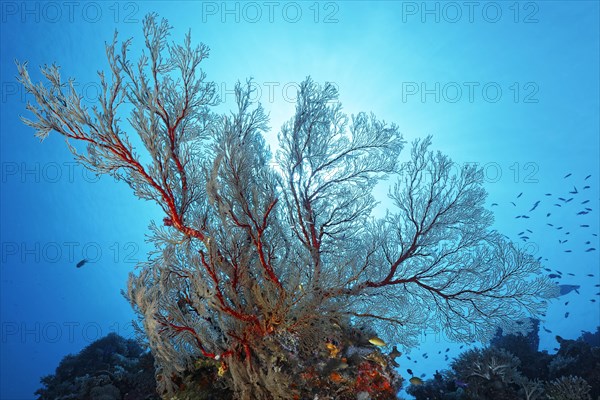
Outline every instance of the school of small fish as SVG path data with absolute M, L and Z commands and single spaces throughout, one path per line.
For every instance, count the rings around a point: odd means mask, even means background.
M 598 226 L 592 222 L 598 221 L 598 217 L 594 215 L 594 209 L 590 207 L 590 191 L 591 173 L 577 180 L 576 174 L 570 172 L 561 177 L 569 186 L 561 193 L 545 193 L 541 199 L 533 199 L 528 201 L 524 192 L 519 192 L 513 200 L 508 202 L 509 208 L 529 210 L 525 212 L 517 212 L 513 219 L 526 220 L 516 237 L 524 243 L 525 248 L 536 249 L 536 244 L 550 240 L 556 240 L 558 249 L 569 256 L 597 251 L 598 233 L 593 231 Z M 560 269 L 550 268 L 546 265 L 544 269 L 547 273 L 548 278 L 552 279 L 559 287 L 561 297 L 573 292 L 580 295 L 581 286 L 567 280 L 577 277 L 585 277 L 585 282 L 595 283 L 598 279 L 598 273 L 586 273 L 576 269 L 564 274 Z M 536 223 L 547 226 L 548 230 L 534 232 L 531 228 Z M 537 260 L 543 263 L 547 265 L 548 259 L 538 255 Z M 596 272 L 600 267 L 595 260 L 591 270 Z M 500 202 L 491 203 L 492 207 L 503 207 Z M 568 310 L 562 315 L 567 319 L 571 314 Z M 596 304 L 597 298 L 590 298 L 589 302 Z M 543 330 L 549 333 L 552 331 L 543 325 Z M 570 301 L 565 301 L 564 306 L 568 305 Z M 587 265 L 583 268 L 590 270 Z M 594 296 L 600 295 L 599 291 Z M 582 235 L 586 238 L 581 240 Z

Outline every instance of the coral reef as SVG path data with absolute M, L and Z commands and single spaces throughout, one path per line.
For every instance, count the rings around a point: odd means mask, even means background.
M 585 333 L 576 340 L 572 340 L 564 339 L 559 336 L 555 337 L 559 343 L 560 347 L 557 353 L 549 365 L 550 375 L 549 379 L 556 379 L 566 375 L 570 375 L 574 374 L 583 379 L 591 386 L 590 396 L 594 399 L 600 397 L 600 347 L 598 342 L 600 338 L 600 329 L 595 334 Z
M 55 374 L 44 377 L 40 380 L 44 387 L 36 391 L 39 400 L 64 400 L 79 399 L 102 400 L 149 400 L 160 399 L 156 393 L 156 385 L 154 375 L 154 360 L 151 354 L 147 352 L 136 342 L 111 333 L 86 347 L 78 355 L 69 355 L 63 358 L 56 370 Z
M 263 352 L 270 355 L 260 361 L 265 368 L 283 372 L 298 377 L 289 387 L 278 386 L 294 399 L 317 399 L 353 400 L 360 398 L 367 400 L 394 400 L 404 381 L 394 369 L 394 360 L 377 346 L 369 342 L 369 338 L 375 337 L 372 332 L 350 327 L 341 328 L 336 337 L 323 338 L 319 346 L 306 352 L 298 347 L 298 339 L 288 338 L 288 346 L 284 352 L 275 347 L 269 352 Z M 228 363 L 202 358 L 196 361 L 194 368 L 185 372 L 183 379 L 179 381 L 179 390 L 176 396 L 176 400 L 191 399 L 229 399 L 236 398 L 231 380 L 231 374 L 240 371 L 232 371 Z M 282 394 L 272 392 L 272 398 L 283 398 Z
M 548 400 L 591 400 L 592 398 L 589 393 L 591 389 L 590 385 L 582 378 L 575 376 L 564 376 L 546 384 L 546 391 Z
M 232 368 L 224 361 L 203 357 L 197 358 L 193 364 L 180 375 L 169 377 L 175 386 L 174 395 L 156 392 L 161 380 L 165 379 L 160 369 L 155 370 L 155 361 L 150 353 L 145 351 L 134 341 L 125 339 L 115 334 L 111 334 L 85 347 L 78 355 L 68 355 L 60 363 L 55 374 L 42 378 L 43 388 L 37 391 L 38 400 L 63 400 L 80 399 L 103 400 L 147 400 L 163 398 L 171 400 L 229 400 L 237 398 L 231 382 Z M 297 376 L 295 381 L 290 387 L 279 385 L 280 390 L 285 390 L 295 399 L 376 400 L 394 400 L 402 385 L 403 379 L 394 369 L 394 357 L 385 353 L 382 348 L 385 344 L 369 330 L 340 326 L 340 334 L 333 338 L 323 338 L 320 345 L 308 354 L 299 355 L 298 340 L 291 337 L 280 339 L 288 344 L 284 353 L 274 346 L 267 359 L 260 360 L 265 369 L 285 372 Z M 282 398 L 281 394 L 272 392 L 272 398 Z
M 500 400 L 504 399 L 509 400 L 517 398 L 518 395 L 519 385 L 523 378 L 519 370 L 520 360 L 506 350 L 494 347 L 489 347 L 482 349 L 477 349 L 469 350 L 461 354 L 451 365 L 458 379 L 465 382 L 467 385 L 465 391 L 468 397 L 474 399 L 496 399 Z
M 480 399 L 509 400 L 587 400 L 600 398 L 600 330 L 593 334 L 585 332 L 577 341 L 557 337 L 560 347 L 555 355 L 537 351 L 537 341 L 535 337 L 517 334 L 502 336 L 500 332 L 489 347 L 464 351 L 451 363 L 451 370 L 442 370 L 421 385 L 410 385 L 406 391 L 418 400 L 476 400 Z M 277 345 L 261 354 L 270 356 L 260 361 L 264 367 L 296 376 L 294 383 L 286 388 L 294 399 L 379 400 L 394 400 L 404 380 L 395 370 L 397 357 L 403 358 L 396 350 L 389 354 L 382 350 L 385 345 L 370 328 L 356 328 L 347 322 L 339 325 L 337 335 L 322 338 L 313 349 L 300 349 L 298 338 L 291 335 L 272 339 L 285 344 L 283 352 Z M 43 387 L 36 392 L 39 400 L 63 400 L 80 399 L 103 400 L 158 400 L 157 383 L 164 378 L 155 367 L 155 358 L 135 341 L 125 339 L 115 334 L 111 334 L 85 347 L 79 354 L 66 356 L 57 367 L 55 374 L 42 378 Z M 231 368 L 222 360 L 200 357 L 179 376 L 170 377 L 177 388 L 174 395 L 161 394 L 170 400 L 208 400 L 215 399 L 232 400 L 236 398 L 231 382 Z
M 544 386 L 542 382 L 538 379 L 534 380 L 530 380 L 525 378 L 520 381 L 521 388 L 522 388 L 520 392 L 522 396 L 525 400 L 534 400 L 543 399 L 544 391 Z
M 502 329 L 498 329 L 496 336 L 490 342 L 491 346 L 507 350 L 521 361 L 520 371 L 523 376 L 532 380 L 538 379 L 545 380 L 549 380 L 549 375 L 548 368 L 552 358 L 548 353 L 538 351 L 539 343 L 539 320 L 534 319 L 527 322 L 522 322 L 531 325 L 531 330 L 527 335 L 517 334 L 513 334 L 503 335 Z
M 594 333 L 584 332 L 578 340 L 566 340 L 557 335 L 556 339 L 560 346 L 556 354 L 551 355 L 544 351 L 538 351 L 537 322 L 532 320 L 534 331 L 528 335 L 514 334 L 504 336 L 500 330 L 488 348 L 467 350 L 458 356 L 451 365 L 452 369 L 438 372 L 421 386 L 411 386 L 406 390 L 418 400 L 473 400 L 482 399 L 541 400 L 600 399 L 600 328 Z

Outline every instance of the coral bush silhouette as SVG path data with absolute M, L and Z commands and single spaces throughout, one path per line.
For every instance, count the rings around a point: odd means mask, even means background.
M 600 328 L 595 333 L 585 332 L 576 340 L 567 340 L 557 336 L 560 346 L 558 353 L 551 355 L 544 351 L 537 351 L 539 340 L 536 329 L 527 335 L 515 334 L 503 335 L 500 330 L 489 346 L 482 349 L 472 349 L 464 351 L 451 364 L 452 370 L 436 371 L 433 378 L 426 381 L 421 386 L 409 386 L 406 391 L 418 400 L 521 399 L 528 400 L 563 399 L 597 399 L 600 394 Z M 566 357 L 570 359 L 565 367 L 557 368 L 556 365 L 563 365 Z M 532 321 L 535 327 L 537 321 Z
M 118 336 L 112 333 L 92 343 L 76 355 L 69 355 L 63 358 L 53 375 L 43 377 L 41 381 L 44 387 L 35 392 L 39 400 L 97 399 L 122 399 L 126 400 L 139 399 L 145 399 L 149 400 L 158 399 L 153 371 L 153 359 L 151 354 L 140 347 L 136 341 Z
M 252 83 L 238 84 L 235 90 L 237 111 L 221 117 L 211 110 L 218 103 L 215 86 L 198 67 L 209 54 L 206 45 L 192 46 L 189 33 L 181 45 L 168 43 L 169 23 L 150 13 L 143 21 L 146 52 L 135 63 L 129 59 L 131 39 L 118 46 L 117 34 L 106 47 L 111 76 L 100 73 L 102 92 L 97 105 L 88 109 L 71 81 L 63 82 L 56 64 L 41 69 L 49 84 L 33 84 L 25 64 L 18 64 L 20 80 L 38 104 L 26 106 L 36 118 L 23 120 L 44 140 L 52 130 L 87 145 L 85 154 L 69 143 L 69 148 L 80 162 L 97 173 L 109 174 L 126 182 L 139 198 L 158 202 L 165 214 L 161 224 L 151 223 L 152 238 L 156 250 L 131 278 L 126 293 L 137 313 L 158 367 L 157 378 L 161 392 L 166 395 L 176 392 L 178 377 L 202 358 L 219 363 L 219 376 L 239 398 L 301 398 L 303 372 L 318 351 L 326 351 L 326 344 L 342 340 L 342 332 L 364 323 L 388 340 L 408 346 L 415 344 L 420 330 L 430 327 L 456 340 L 487 339 L 501 326 L 507 332 L 527 330 L 515 322 L 542 313 L 546 299 L 557 294 L 554 285 L 540 273 L 540 263 L 490 228 L 493 215 L 483 207 L 486 194 L 481 170 L 472 165 L 458 168 L 446 155 L 429 150 L 431 138 L 413 141 L 407 163 L 399 163 L 399 154 L 405 143 L 397 128 L 363 112 L 349 118 L 342 111 L 335 86 L 306 80 L 299 87 L 295 115 L 280 129 L 278 149 L 274 158 L 264 140 L 268 119 L 262 107 L 252 103 Z M 385 179 L 396 179 L 389 196 L 396 208 L 381 218 L 373 218 L 375 185 Z M 145 148 L 143 156 L 133 147 L 128 132 L 137 132 Z M 121 120 L 123 103 L 129 102 L 132 109 L 126 123 Z
M 532 330 L 526 335 L 516 334 L 504 335 L 500 328 L 490 343 L 490 346 L 503 349 L 509 352 L 521 360 L 520 370 L 523 375 L 531 380 L 539 379 L 544 380 L 549 380 L 549 364 L 554 360 L 548 353 L 538 351 L 539 343 L 539 320 L 531 320 Z
M 488 347 L 481 349 L 475 349 L 469 350 L 461 354 L 451 365 L 458 378 L 468 384 L 465 391 L 468 398 L 477 399 L 516 399 L 520 383 L 523 379 L 519 369 L 521 361 L 509 352 L 503 349 L 492 347 Z
M 592 398 L 589 393 L 591 388 L 589 384 L 582 378 L 575 376 L 564 376 L 546 384 L 546 392 L 548 400 L 591 400 Z

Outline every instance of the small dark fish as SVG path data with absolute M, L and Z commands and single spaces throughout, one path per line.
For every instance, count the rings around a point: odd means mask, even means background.
M 590 200 L 586 200 L 580 203 L 583 204 L 581 205 L 589 203 Z
M 423 373 L 419 376 L 422 378 L 423 378 L 427 375 L 424 373 Z
M 573 199 L 573 197 L 570 198 L 565 201 L 567 203 L 572 201 Z
M 530 217 L 526 215 L 522 215 L 521 217 L 525 219 L 529 219 Z
M 547 212 L 546 217 L 549 217 L 551 214 L 552 213 L 548 213 Z
M 586 206 L 585 210 L 589 211 L 593 211 L 592 210 L 591 208 L 587 208 Z
M 512 205 L 516 207 L 516 204 L 513 202 L 511 202 Z
M 586 180 L 591 177 L 591 173 L 590 175 L 588 175 L 583 179 Z
M 594 299 L 590 299 L 590 302 L 596 302 L 596 300 Z
M 547 223 L 547 225 L 553 227 L 554 225 L 550 223 Z
M 589 187 L 591 186 L 587 186 L 587 185 L 583 187 L 584 190 L 587 189 L 591 188 Z
M 588 277 L 594 277 L 594 274 L 587 274 Z
M 406 357 L 408 360 L 412 360 L 410 356 L 406 356 Z
M 543 326 L 544 327 L 542 327 L 545 332 L 549 333 L 553 332 L 552 331 Z
M 464 345 L 462 345 L 458 348 L 460 349 L 464 348 Z
M 571 314 L 568 312 L 566 312 L 564 317 L 567 318 L 569 318 L 567 317 Z
M 590 241 L 586 241 L 585 244 L 588 245 L 592 242 Z
M 566 273 L 571 276 L 575 276 L 575 274 L 571 273 Z
M 561 207 L 562 207 L 560 204 L 556 203 L 555 202 L 554 206 Z
M 545 268 L 543 269 L 549 272 L 553 271 L 552 270 L 548 268 Z
M 564 228 L 561 226 L 556 228 L 557 230 L 561 230 Z
M 573 173 L 569 173 L 565 175 L 564 178 L 565 179 L 571 176 L 572 174 Z
M 536 201 L 530 210 L 529 210 L 530 212 L 536 209 L 540 202 L 541 201 Z
M 76 268 L 80 268 L 90 260 L 84 259 L 83 259 L 76 264 Z
M 570 194 L 578 194 L 577 188 L 574 186 L 574 190 L 573 191 L 569 191 Z
M 412 370 L 411 369 L 407 369 L 407 371 L 410 375 L 414 375 Z
M 581 211 L 576 214 L 578 215 L 583 215 L 588 214 L 588 211 Z
M 559 197 L 558 199 L 564 202 L 566 201 L 566 199 L 562 197 Z
M 564 304 L 565 306 L 569 304 L 569 301 L 566 301 Z
M 589 248 L 585 251 L 588 252 L 595 251 L 596 249 L 592 247 Z
M 522 196 L 523 192 L 522 192 L 516 197 L 519 198 Z
M 550 196 L 553 194 L 549 193 L 546 193 L 545 196 Z
M 498 206 L 498 203 L 492 203 L 491 206 Z
M 560 293 L 559 294 L 560 296 L 565 295 L 573 291 L 577 292 L 579 294 L 578 290 L 580 287 L 580 285 L 573 285 L 563 284 L 559 286 Z
M 573 251 L 571 250 L 566 250 L 563 252 L 570 253 Z
M 446 353 L 449 352 L 450 349 L 448 347 L 445 351 Z
M 581 224 L 580 227 L 583 227 L 586 228 L 590 226 L 587 224 Z
M 561 276 L 557 274 L 549 274 L 548 277 L 552 279 L 556 278 L 560 278 Z
M 530 232 L 528 233 L 533 233 L 533 231 L 529 229 L 526 229 L 526 231 Z

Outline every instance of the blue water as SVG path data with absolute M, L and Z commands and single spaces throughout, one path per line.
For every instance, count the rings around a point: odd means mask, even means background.
M 54 132 L 42 145 L 19 120 L 28 98 L 16 81 L 14 59 L 28 60 L 33 78 L 39 79 L 38 66 L 54 62 L 62 66 L 63 75 L 76 77 L 87 100 L 93 100 L 97 89 L 95 71 L 106 68 L 103 46 L 117 28 L 123 37 L 134 37 L 134 49 L 141 47 L 141 20 L 147 12 L 156 11 L 174 26 L 173 39 L 180 41 L 190 27 L 193 39 L 210 45 L 211 53 L 203 68 L 217 84 L 224 102 L 218 109 L 230 109 L 235 81 L 253 77 L 257 85 L 257 98 L 271 114 L 273 147 L 277 128 L 292 115 L 296 85 L 310 74 L 317 82 L 334 81 L 340 89 L 340 98 L 347 112 L 371 111 L 387 121 L 397 123 L 408 140 L 433 134 L 434 145 L 460 163 L 477 162 L 485 167 L 489 206 L 496 212 L 496 227 L 543 259 L 546 267 L 563 272 L 558 282 L 581 285 L 580 295 L 573 292 L 552 304 L 543 325 L 553 333 L 541 332 L 541 348 L 553 351 L 555 334 L 572 339 L 600 324 L 598 287 L 599 271 L 598 251 L 585 252 L 588 247 L 598 248 L 599 216 L 599 7 L 597 2 L 449 2 L 168 2 L 152 2 L 1 2 L 1 245 L 1 399 L 32 399 L 41 377 L 53 372 L 60 359 L 112 331 L 131 338 L 133 313 L 120 292 L 137 261 L 144 260 L 149 246 L 144 241 L 150 219 L 162 219 L 159 207 L 136 199 L 125 185 L 103 176 L 100 180 L 75 163 L 62 138 Z M 456 355 L 458 345 L 449 343 L 444 337 L 423 332 L 421 349 L 412 350 L 410 367 L 417 375 L 445 367 L 444 348 L 451 347 L 450 357 Z M 541 203 L 528 220 L 514 218 L 527 212 L 538 199 Z M 552 206 L 560 196 L 575 198 L 563 207 Z M 592 213 L 577 216 L 585 199 Z M 79 270 L 74 265 L 85 257 L 91 261 Z M 532 230 L 528 240 L 519 239 L 518 232 Z M 575 185 L 579 194 L 569 195 Z

